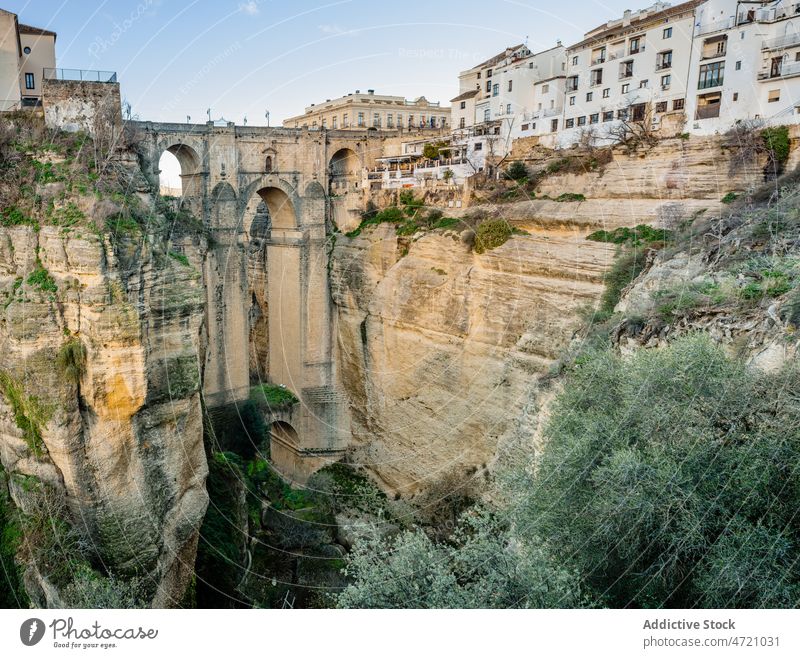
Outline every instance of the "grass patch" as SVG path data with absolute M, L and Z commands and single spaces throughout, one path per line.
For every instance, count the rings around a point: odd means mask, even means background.
M 51 416 L 51 410 L 36 397 L 27 395 L 21 382 L 15 379 L 8 373 L 0 370 L 0 388 L 12 410 L 16 424 L 22 432 L 24 441 L 35 456 L 40 457 L 44 455 L 46 450 L 42 435 L 42 428 L 49 420 Z
M 730 204 L 734 202 L 738 197 L 736 193 L 731 191 L 726 194 L 721 200 L 722 203 L 726 204 Z
M 586 200 L 585 195 L 578 193 L 563 193 L 554 199 L 554 201 L 559 202 L 582 202 Z
M 250 400 L 257 404 L 265 404 L 273 409 L 286 407 L 296 404 L 299 400 L 295 394 L 287 388 L 277 385 L 266 383 L 261 383 L 250 388 Z
M 662 243 L 671 241 L 673 237 L 671 232 L 665 229 L 658 229 L 645 225 L 639 225 L 633 228 L 623 227 L 616 228 L 612 231 L 600 230 L 588 235 L 586 239 L 592 241 L 622 245 L 627 244 L 633 246 L 645 245 L 655 243 Z
M 190 267 L 190 264 L 188 258 L 185 254 L 173 251 L 169 251 L 169 256 L 181 264 L 186 267 Z
M 66 379 L 77 385 L 85 373 L 86 367 L 86 349 L 81 341 L 77 338 L 72 338 L 62 345 L 56 357 L 56 367 Z

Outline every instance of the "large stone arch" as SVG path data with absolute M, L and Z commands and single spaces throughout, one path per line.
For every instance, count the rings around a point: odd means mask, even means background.
M 363 166 L 361 159 L 357 153 L 352 149 L 348 147 L 341 147 L 333 153 L 328 163 L 329 172 L 332 177 L 347 176 L 355 176 L 359 174 Z
M 252 222 L 258 211 L 259 204 L 264 203 L 270 218 L 270 228 L 283 229 L 297 229 L 300 225 L 300 215 L 302 203 L 296 189 L 288 182 L 277 176 L 266 175 L 252 182 L 245 187 L 241 195 L 241 217 L 242 229 L 246 237 L 250 235 Z
M 202 189 L 203 160 L 197 149 L 176 139 L 163 139 L 155 145 L 157 152 L 155 162 L 158 163 L 163 153 L 167 152 L 173 155 L 178 161 L 181 171 L 180 175 L 182 186 L 182 197 L 196 197 L 201 195 Z

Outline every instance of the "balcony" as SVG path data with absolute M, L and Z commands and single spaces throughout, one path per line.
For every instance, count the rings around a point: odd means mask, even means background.
M 736 21 L 734 17 L 728 17 L 730 18 L 718 21 L 699 26 L 696 30 L 695 36 L 702 36 L 716 32 L 730 29 L 735 27 Z
M 763 71 L 758 74 L 758 80 L 765 80 L 783 78 L 792 77 L 800 75 L 800 61 L 784 63 L 777 67 L 773 67 L 770 71 Z
M 646 46 L 642 45 L 637 48 L 633 49 L 630 50 L 629 54 L 632 56 L 646 51 Z
M 633 77 L 633 71 L 625 71 L 620 73 L 619 78 L 620 81 L 629 79 Z
M 606 62 L 606 58 L 603 56 L 595 58 L 594 57 L 591 61 L 591 66 L 594 66 L 602 64 Z
M 117 72 L 58 68 L 45 68 L 43 71 L 44 80 L 77 81 L 107 83 L 117 83 Z
M 624 50 L 625 49 L 610 53 L 608 57 L 609 61 L 614 60 L 625 57 L 625 52 Z
M 672 68 L 672 63 L 670 60 L 669 62 L 665 62 L 659 63 L 656 66 L 656 71 L 661 71 L 668 70 Z
M 800 45 L 800 33 L 795 33 L 771 39 L 765 40 L 762 45 L 762 51 L 779 50 L 795 46 Z

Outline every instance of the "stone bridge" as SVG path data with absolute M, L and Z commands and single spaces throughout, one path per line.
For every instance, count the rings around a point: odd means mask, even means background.
M 271 457 L 277 468 L 288 477 L 301 482 L 322 465 L 337 457 L 349 442 L 350 424 L 347 400 L 337 381 L 335 350 L 335 320 L 328 284 L 328 240 L 335 217 L 347 222 L 362 207 L 361 172 L 382 155 L 386 135 L 370 131 L 326 131 L 238 126 L 227 122 L 210 122 L 201 125 L 142 122 L 138 124 L 145 140 L 149 174 L 156 183 L 160 156 L 166 151 L 173 153 L 180 163 L 185 204 L 202 220 L 211 237 L 204 275 L 207 290 L 206 353 L 203 382 L 206 405 L 211 408 L 247 400 L 251 384 L 264 380 L 290 388 L 301 400 L 289 416 L 271 425 Z

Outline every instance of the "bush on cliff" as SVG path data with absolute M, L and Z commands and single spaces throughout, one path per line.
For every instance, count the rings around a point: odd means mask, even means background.
M 502 219 L 488 219 L 483 221 L 478 225 L 475 236 L 474 249 L 475 253 L 481 254 L 498 247 L 505 243 L 511 236 L 513 232 L 512 228 L 506 220 Z

